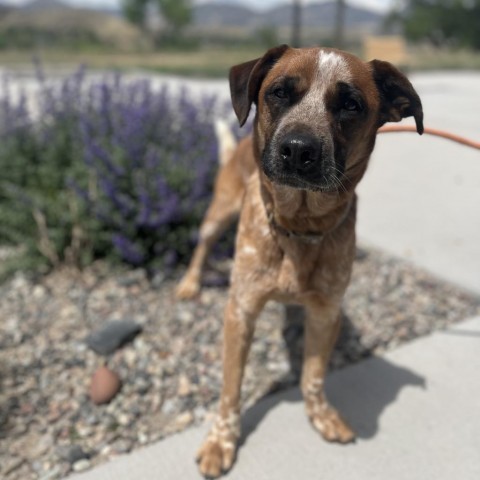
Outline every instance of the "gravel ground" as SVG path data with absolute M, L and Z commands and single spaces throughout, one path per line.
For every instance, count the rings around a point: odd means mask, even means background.
M 222 312 L 226 297 L 226 288 L 205 288 L 199 300 L 177 304 L 173 298 L 174 280 L 157 277 L 149 281 L 143 271 L 110 270 L 105 264 L 99 263 L 80 273 L 65 268 L 34 280 L 20 274 L 0 288 L 0 474 L 4 480 L 52 479 L 62 478 L 72 471 L 80 471 L 208 419 L 214 410 L 220 387 L 220 349 Z M 480 300 L 401 261 L 374 250 L 362 249 L 355 264 L 353 278 L 344 305 L 344 325 L 338 346 L 332 358 L 332 367 L 338 368 L 373 354 L 379 354 L 404 342 L 480 312 Z M 302 327 L 294 310 L 286 319 L 283 307 L 271 303 L 259 319 L 243 386 L 244 408 L 266 394 L 294 384 L 297 380 L 301 361 Z M 144 331 L 132 342 L 105 359 L 86 347 L 85 336 L 112 319 L 130 319 L 142 325 Z M 94 406 L 87 395 L 92 372 L 105 363 L 122 377 L 123 388 L 109 405 Z

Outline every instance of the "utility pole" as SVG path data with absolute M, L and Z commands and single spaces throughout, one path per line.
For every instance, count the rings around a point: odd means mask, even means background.
M 291 43 L 293 47 L 297 48 L 301 46 L 301 11 L 302 7 L 301 4 L 301 0 L 293 0 L 292 11 L 292 38 Z
M 345 38 L 344 39 L 345 27 L 345 17 L 346 5 L 345 0 L 336 0 L 335 30 L 334 35 L 334 46 L 340 49 L 344 48 L 344 44 Z

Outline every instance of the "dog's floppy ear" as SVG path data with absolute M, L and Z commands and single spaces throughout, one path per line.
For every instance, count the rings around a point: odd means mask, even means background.
M 416 124 L 417 131 L 420 135 L 424 132 L 423 121 L 423 113 L 421 101 L 418 95 L 407 77 L 391 64 L 387 62 L 378 60 L 374 60 L 369 62 L 372 67 L 374 79 L 380 95 L 381 104 L 380 113 L 380 126 L 387 122 L 397 122 L 406 117 L 413 116 Z
M 289 47 L 284 44 L 267 51 L 264 56 L 236 66 L 232 67 L 229 75 L 230 89 L 233 107 L 241 126 L 244 124 L 248 116 L 252 103 L 258 101 L 258 93 L 262 82 L 270 69 Z

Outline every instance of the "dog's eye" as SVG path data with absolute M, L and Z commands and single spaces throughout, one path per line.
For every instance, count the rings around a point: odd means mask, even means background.
M 280 99 L 286 99 L 288 96 L 287 92 L 284 88 L 278 87 L 280 88 L 276 88 L 273 92 L 273 95 Z
M 352 98 L 348 98 L 343 104 L 343 109 L 349 111 L 360 111 L 361 109 L 360 105 L 357 101 Z

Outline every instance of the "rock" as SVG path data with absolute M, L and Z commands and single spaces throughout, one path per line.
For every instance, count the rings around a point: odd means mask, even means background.
M 34 298 L 38 300 L 43 298 L 46 294 L 46 292 L 45 288 L 41 285 L 36 285 L 33 289 L 32 294 Z
M 141 372 L 135 376 L 134 382 L 134 386 L 135 390 L 138 394 L 143 395 L 147 393 L 151 386 L 150 377 L 143 372 Z
M 19 468 L 24 464 L 25 460 L 25 459 L 17 457 L 13 457 L 9 459 L 8 459 L 4 465 L 3 466 L 2 471 L 4 475 L 7 475 L 13 472 Z
M 194 409 L 193 414 L 195 419 L 200 420 L 204 419 L 207 413 L 207 411 L 204 407 L 200 406 L 199 406 Z
M 133 443 L 130 439 L 120 439 L 116 441 L 115 441 L 112 446 L 112 450 L 117 454 L 123 454 L 128 452 L 132 449 Z
M 133 340 L 135 337 L 142 329 L 141 325 L 129 320 L 116 320 L 108 322 L 98 330 L 90 334 L 85 340 L 87 345 L 98 354 L 109 355 L 128 342 Z
M 80 460 L 89 458 L 89 454 L 84 451 L 79 445 L 69 445 L 71 446 L 61 447 L 58 453 L 60 457 L 69 463 L 73 464 Z
M 151 286 L 154 288 L 159 288 L 163 286 L 167 277 L 166 277 L 165 273 L 161 272 L 156 272 L 152 279 L 151 280 Z
M 162 413 L 164 413 L 166 415 L 171 415 L 177 409 L 175 400 L 171 399 L 168 399 L 164 401 L 162 407 Z
M 93 430 L 92 426 L 85 423 L 78 423 L 76 427 L 76 431 L 79 436 L 83 438 L 88 437 L 92 434 Z
M 80 472 L 90 468 L 91 464 L 89 460 L 87 459 L 81 459 L 73 464 L 72 469 L 76 472 Z
M 54 443 L 52 436 L 48 434 L 45 434 L 40 437 L 34 437 L 36 441 L 34 445 L 30 444 L 29 448 L 24 450 L 26 454 L 28 451 L 28 458 L 39 458 L 47 452 L 53 447 Z
M 125 287 L 130 287 L 138 284 L 145 280 L 146 276 L 146 272 L 141 269 L 136 269 L 121 277 L 117 279 L 118 285 Z
M 92 380 L 90 385 L 89 396 L 93 403 L 97 405 L 108 403 L 117 394 L 121 387 L 121 382 L 118 375 L 107 367 L 103 366 L 98 368 L 92 377 Z
M 116 417 L 119 425 L 123 426 L 127 426 L 131 421 L 132 420 L 131 416 L 125 413 L 121 413 Z
M 130 369 L 133 369 L 138 358 L 137 352 L 133 349 L 131 348 L 127 348 L 121 353 L 123 353 L 123 357 L 125 361 L 125 362 Z
M 39 479 L 37 480 L 52 480 L 59 477 L 61 474 L 61 472 L 60 467 L 56 466 L 51 470 L 45 473 L 43 476 L 39 477 Z
M 192 388 L 191 389 L 191 384 L 187 376 L 183 374 L 179 377 L 177 393 L 180 397 L 188 396 L 191 392 Z
M 185 428 L 186 427 L 192 423 L 194 419 L 192 412 L 188 411 L 185 412 L 176 417 L 174 424 L 176 428 L 181 429 Z

